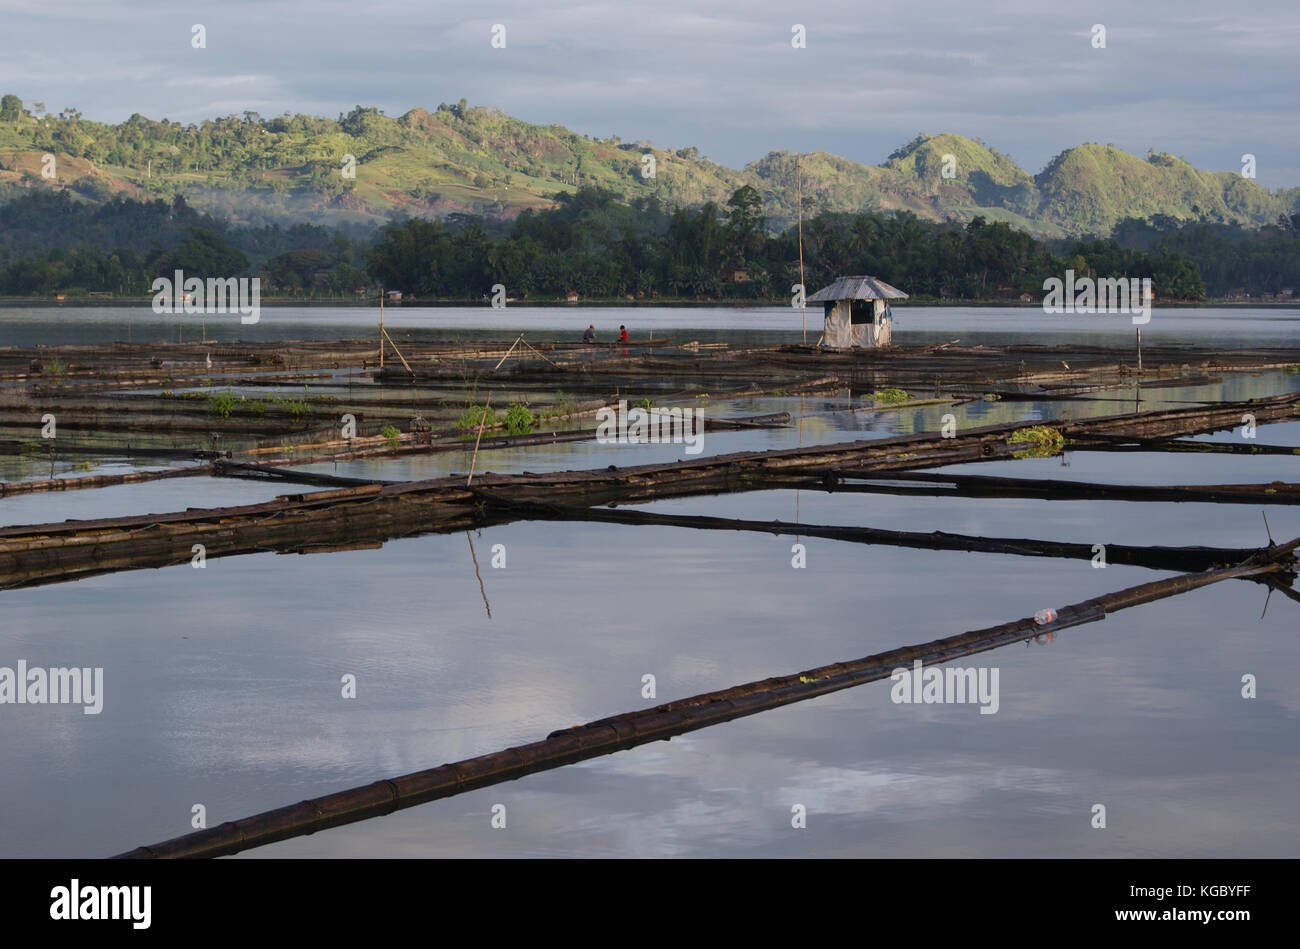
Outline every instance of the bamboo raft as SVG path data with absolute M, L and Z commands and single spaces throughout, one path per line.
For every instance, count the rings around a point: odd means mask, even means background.
M 840 477 L 1010 458 L 1031 445 L 1010 439 L 1020 426 L 1014 423 L 969 430 L 949 438 L 927 434 L 763 452 L 745 452 L 656 465 L 517 475 L 481 474 L 471 490 L 460 476 L 285 495 L 261 504 L 0 528 L 0 589 L 55 582 L 94 574 L 187 562 L 196 543 L 204 545 L 208 558 L 275 549 L 304 551 L 316 546 L 336 547 L 434 531 L 461 530 L 487 522 L 478 490 L 507 501 L 576 504 L 589 507 L 609 503 L 634 504 L 670 497 L 749 491 L 779 487 L 792 476 Z M 1112 416 L 1059 423 L 1057 428 L 1067 440 L 1093 433 L 1159 438 L 1214 430 L 1239 425 L 1244 407 L 1261 423 L 1294 417 L 1300 409 L 1300 393 L 1243 403 Z

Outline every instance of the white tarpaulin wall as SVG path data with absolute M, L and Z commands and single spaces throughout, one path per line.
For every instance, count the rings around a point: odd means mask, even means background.
M 872 321 L 856 324 L 852 323 L 852 305 L 854 301 L 840 300 L 826 304 L 823 346 L 840 349 L 857 347 L 872 348 L 890 345 L 892 319 L 885 316 L 886 305 L 884 300 L 877 299 L 862 302 L 871 307 Z

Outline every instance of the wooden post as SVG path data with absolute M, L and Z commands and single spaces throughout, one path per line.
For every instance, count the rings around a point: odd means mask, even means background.
M 382 371 L 384 364 L 384 344 L 383 337 L 384 333 L 383 318 L 383 311 L 385 290 L 381 286 L 380 295 L 379 328 L 379 366 Z
M 1141 348 L 1141 331 L 1140 326 L 1136 328 L 1137 363 L 1138 372 L 1141 372 L 1143 368 Z

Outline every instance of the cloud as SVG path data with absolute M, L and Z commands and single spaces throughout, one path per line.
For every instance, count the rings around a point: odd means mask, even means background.
M 644 7 L 593 1 L 542 7 L 514 0 L 464 14 L 380 0 L 359 9 L 351 2 L 195 3 L 181 15 L 160 0 L 114 5 L 16 0 L 8 5 L 0 51 L 0 83 L 27 99 L 74 104 L 89 117 L 117 122 L 135 112 L 192 121 L 214 110 L 338 114 L 358 104 L 377 104 L 391 115 L 464 97 L 540 124 L 561 124 L 588 134 L 652 139 L 665 146 L 695 145 L 713 159 L 737 168 L 772 150 L 827 150 L 873 165 L 920 131 L 956 131 L 983 139 L 1034 172 L 1065 148 L 1090 140 L 1108 141 L 1140 155 L 1150 147 L 1183 155 L 1199 168 L 1233 170 L 1244 152 L 1257 154 L 1262 184 L 1294 186 L 1300 133 L 1295 121 L 1300 11 L 1290 2 L 1271 0 L 1240 17 L 1207 0 L 1153 0 L 1140 6 L 1100 0 L 1085 13 L 1016 0 L 976 7 L 957 0 L 897 6 L 879 14 L 839 0 L 818 0 L 797 6 L 761 0 L 734 12 L 711 12 L 685 0 L 660 0 Z M 191 24 L 206 25 L 207 49 L 190 47 Z M 791 26 L 806 26 L 807 49 L 791 48 Z M 507 26 L 507 48 L 491 48 L 491 27 Z M 1094 22 L 1107 26 L 1106 49 L 1090 45 Z

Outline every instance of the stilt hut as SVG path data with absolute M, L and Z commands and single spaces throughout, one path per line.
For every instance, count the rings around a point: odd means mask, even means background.
M 835 282 L 808 297 L 807 303 L 824 303 L 824 325 L 823 346 L 836 349 L 886 347 L 890 345 L 892 333 L 892 313 L 886 300 L 906 298 L 907 294 L 874 277 L 860 276 L 840 276 Z

